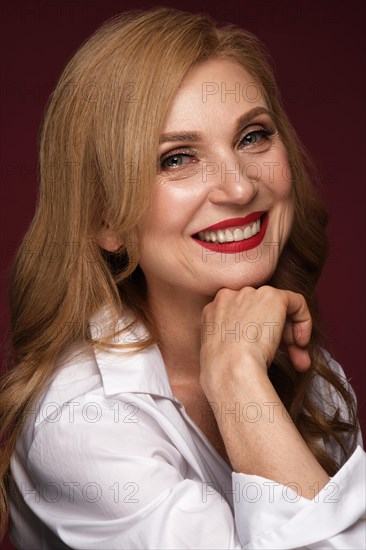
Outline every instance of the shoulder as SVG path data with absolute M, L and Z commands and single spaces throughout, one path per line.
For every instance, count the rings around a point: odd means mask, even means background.
M 59 353 L 53 366 L 53 373 L 45 386 L 38 394 L 35 400 L 27 410 L 22 420 L 23 424 L 22 431 L 17 443 L 17 449 L 27 456 L 34 440 L 46 425 L 58 423 L 68 405 L 76 401 L 81 397 L 102 386 L 101 377 L 92 347 L 78 342 L 71 345 Z
M 330 369 L 334 372 L 335 372 L 343 378 L 346 379 L 346 375 L 344 370 L 343 368 L 332 356 L 325 348 L 320 348 L 320 350 L 328 365 Z
M 65 454 L 82 463 L 87 457 L 92 461 L 94 456 L 110 454 L 121 457 L 133 454 L 137 456 L 152 456 L 161 450 L 165 452 L 170 461 L 180 464 L 181 460 L 176 451 L 172 446 L 168 434 L 168 422 L 158 405 L 159 396 L 167 397 L 163 378 L 159 376 L 160 361 L 155 349 L 139 353 L 127 354 L 110 350 L 99 354 L 93 345 L 73 344 L 58 356 L 53 377 L 29 412 L 20 438 L 17 443 L 17 452 L 30 467 L 51 468 L 61 461 L 66 470 L 70 465 L 65 459 Z
M 329 369 L 336 375 L 338 387 L 343 387 L 349 395 L 349 399 L 345 399 L 341 392 L 337 387 L 328 380 L 326 376 L 316 373 L 310 385 L 311 399 L 318 408 L 323 413 L 330 419 L 336 418 L 341 422 L 354 424 L 357 410 L 357 402 L 354 390 L 343 368 L 331 355 L 327 350 L 321 347 L 320 351 Z M 362 434 L 359 425 L 357 425 L 357 433 L 354 439 L 352 432 L 339 431 L 339 436 L 346 450 L 346 455 L 339 447 L 332 438 L 324 438 L 324 445 L 327 452 L 337 459 L 338 463 L 343 464 L 352 453 L 357 445 L 363 446 Z
M 326 378 L 317 373 L 316 374 L 313 379 L 311 387 L 314 397 L 320 399 L 321 403 L 326 405 L 330 409 L 335 407 L 340 409 L 340 413 L 345 414 L 346 404 L 339 392 Z M 326 349 L 320 347 L 320 352 L 326 363 L 330 371 L 335 374 L 339 383 L 349 392 L 354 403 L 356 406 L 356 396 L 349 379 L 347 377 L 343 368 L 331 355 Z

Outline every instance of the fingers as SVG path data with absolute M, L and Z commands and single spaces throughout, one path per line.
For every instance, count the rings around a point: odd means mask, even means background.
M 288 354 L 293 365 L 295 369 L 300 372 L 304 372 L 308 370 L 311 366 L 311 359 L 309 353 L 307 349 L 300 348 L 295 345 L 287 345 Z
M 205 307 L 203 313 L 204 322 L 213 324 L 216 330 L 211 334 L 221 334 L 221 338 L 210 339 L 211 346 L 205 352 L 212 356 L 219 354 L 223 355 L 223 350 L 230 342 L 230 353 L 237 352 L 238 357 L 244 354 L 257 360 L 265 368 L 270 366 L 279 345 L 284 346 L 295 369 L 299 371 L 306 371 L 311 365 L 310 356 L 306 348 L 310 341 L 312 328 L 312 319 L 305 299 L 301 294 L 264 285 L 258 289 L 246 287 L 238 291 L 223 289 L 216 295 L 215 300 Z M 238 329 L 238 336 L 235 332 L 235 340 L 240 346 L 232 347 L 233 330 L 229 330 L 230 336 L 226 337 L 227 327 L 234 327 Z M 247 326 L 255 326 L 257 332 L 255 337 L 251 338 Z M 222 331 L 224 327 L 224 338 L 222 338 Z
M 303 373 L 311 367 L 311 359 L 308 351 L 306 348 L 310 341 L 312 328 L 312 319 L 306 301 L 302 295 L 289 291 L 285 291 L 288 300 L 287 315 L 290 319 L 286 324 L 283 332 L 282 339 L 283 343 L 286 344 L 289 357 L 295 369 Z
M 288 300 L 287 307 L 287 317 L 291 319 L 286 324 L 283 334 L 283 341 L 288 345 L 296 344 L 298 346 L 303 347 L 307 346 L 310 341 L 312 328 L 312 321 L 310 313 L 304 297 L 300 294 L 290 291 L 284 291 Z

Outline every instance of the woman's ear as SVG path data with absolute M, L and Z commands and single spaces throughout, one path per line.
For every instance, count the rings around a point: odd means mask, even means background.
M 116 232 L 111 229 L 107 223 L 103 219 L 102 226 L 97 236 L 97 242 L 100 247 L 110 252 L 114 252 L 122 246 L 123 242 Z

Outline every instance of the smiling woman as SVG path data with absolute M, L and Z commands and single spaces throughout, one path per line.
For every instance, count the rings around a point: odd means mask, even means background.
M 327 254 L 326 210 L 318 196 L 304 152 L 286 116 L 266 54 L 255 36 L 234 26 L 217 27 L 210 17 L 164 8 L 124 13 L 108 21 L 73 55 L 50 98 L 42 126 L 40 149 L 40 192 L 37 212 L 15 259 L 11 288 L 13 366 L 1 381 L 1 435 L 6 436 L 1 463 L 3 532 L 10 508 L 12 541 L 19 550 L 67 548 L 93 549 L 130 548 L 362 548 L 364 539 L 364 488 L 365 456 L 358 427 L 354 394 L 341 368 L 323 348 L 314 291 Z M 44 252 L 51 243 L 58 243 L 59 257 L 51 263 Z M 49 166 L 59 166 L 56 178 L 48 178 Z M 90 97 L 96 81 L 100 89 L 97 98 Z
M 279 134 L 274 128 L 274 117 L 269 110 L 262 93 L 255 102 L 229 94 L 223 98 L 221 94 L 214 94 L 202 103 L 202 91 L 204 83 L 222 80 L 231 91 L 238 82 L 245 88 L 254 79 L 238 62 L 214 58 L 196 64 L 184 78 L 172 102 L 164 124 L 165 145 L 161 145 L 160 167 L 151 205 L 141 227 L 142 244 L 139 262 L 148 284 L 150 300 L 155 296 L 160 310 L 164 300 L 163 293 L 175 295 L 174 303 L 167 308 L 175 319 L 179 310 L 172 312 L 178 296 L 182 295 L 187 306 L 189 295 L 200 309 L 222 288 L 239 290 L 245 286 L 258 286 L 265 283 L 272 275 L 291 229 L 294 205 L 287 152 Z M 243 252 L 257 247 L 256 262 L 246 261 Z M 275 249 L 268 246 L 261 245 L 265 235 L 267 243 L 276 243 Z M 183 138 L 182 132 L 185 128 L 189 134 Z M 153 289 L 153 285 L 160 287 L 158 293 Z M 167 166 L 168 161 L 176 163 Z

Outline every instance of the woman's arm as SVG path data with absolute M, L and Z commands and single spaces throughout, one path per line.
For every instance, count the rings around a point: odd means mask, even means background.
M 201 357 L 201 384 L 212 406 L 230 459 L 235 471 L 231 474 L 240 498 L 235 501 L 235 519 L 240 540 L 244 548 L 323 548 L 364 548 L 366 536 L 365 515 L 366 455 L 359 445 L 333 478 L 329 478 L 310 451 L 289 416 L 267 375 L 267 370 L 281 341 L 287 346 L 295 368 L 305 371 L 309 364 L 306 347 L 310 337 L 311 321 L 303 296 L 265 287 L 258 290 L 250 288 L 240 292 L 220 291 L 213 302 L 206 307 L 203 313 L 204 333 Z M 323 396 L 328 396 L 330 389 L 323 379 L 317 384 Z M 252 326 L 258 334 L 248 332 Z
M 329 476 L 316 460 L 292 421 L 267 375 L 268 369 L 281 342 L 285 343 L 296 368 L 306 370 L 311 362 L 306 350 L 311 334 L 311 318 L 304 298 L 299 294 L 264 286 L 257 289 L 248 287 L 237 292 L 226 289 L 219 291 L 214 301 L 204 308 L 203 317 L 206 337 L 201 351 L 201 384 L 206 395 L 211 404 L 234 471 L 266 477 L 284 485 L 292 483 L 304 498 L 314 498 L 314 486 L 321 490 L 329 480 Z M 237 402 L 248 411 L 247 403 L 251 403 L 255 416 L 254 420 L 246 415 L 225 414 L 227 410 L 232 410 Z M 236 333 L 231 330 L 235 325 Z

